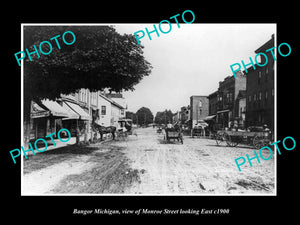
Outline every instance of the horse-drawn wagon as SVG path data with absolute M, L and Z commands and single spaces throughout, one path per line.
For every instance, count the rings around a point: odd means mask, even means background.
M 180 128 L 165 128 L 165 131 L 164 140 L 167 140 L 168 142 L 172 139 L 176 139 L 176 140 L 181 142 L 183 145 L 183 136 Z
M 256 129 L 255 131 L 251 131 L 231 130 L 226 130 L 218 131 L 215 136 L 216 144 L 220 145 L 225 142 L 228 146 L 234 147 L 238 145 L 240 143 L 245 143 L 251 145 L 257 149 L 261 149 L 260 148 L 269 144 L 271 140 L 271 133 L 269 129 Z

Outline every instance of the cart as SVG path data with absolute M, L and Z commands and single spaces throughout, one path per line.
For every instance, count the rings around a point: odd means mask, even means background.
M 132 124 L 132 120 L 130 119 L 121 119 L 117 122 L 119 123 L 121 127 L 125 127 L 126 129 L 126 136 L 128 135 L 132 135 L 133 131 Z
M 202 120 L 198 120 L 197 125 L 194 126 L 191 131 L 191 136 L 192 138 L 195 137 L 205 136 L 205 129 L 208 125 L 207 123 Z
M 201 137 L 199 136 L 203 135 L 203 128 L 201 127 L 194 127 L 191 131 L 191 135 L 193 139 L 196 135 L 196 137 Z
M 259 149 L 269 144 L 270 142 L 270 136 L 271 136 L 269 131 L 256 131 L 252 132 L 248 131 L 228 131 L 224 130 L 226 131 L 218 131 L 216 134 L 215 138 L 217 145 L 222 145 L 222 143 L 226 143 L 228 146 L 233 147 L 237 146 L 238 144 L 243 142 L 253 146 L 254 148 Z
M 167 140 L 168 142 L 172 139 L 176 139 L 176 140 L 181 142 L 182 145 L 183 143 L 183 137 L 180 129 L 170 128 L 166 128 L 165 131 L 164 140 Z

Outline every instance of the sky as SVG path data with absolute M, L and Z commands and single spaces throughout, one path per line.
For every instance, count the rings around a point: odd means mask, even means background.
M 249 57 L 253 59 L 255 55 L 254 51 L 270 39 L 272 34 L 276 34 L 276 24 L 201 24 L 197 23 L 185 24 L 181 24 L 179 29 L 176 23 L 172 24 L 172 28 L 170 32 L 166 34 L 160 33 L 158 38 L 155 32 L 151 34 L 152 40 L 149 40 L 147 33 L 140 41 L 144 48 L 144 57 L 153 67 L 151 74 L 136 85 L 134 91 L 129 91 L 122 93 L 128 105 L 128 111 L 136 112 L 140 108 L 144 106 L 150 109 L 154 115 L 159 111 L 163 111 L 169 108 L 173 113 L 179 111 L 181 107 L 189 105 L 190 96 L 195 95 L 209 95 L 218 89 L 218 83 L 226 77 L 232 75 L 230 65 L 244 61 L 245 63 L 250 62 Z M 117 31 L 122 34 L 132 34 L 140 30 L 145 30 L 146 26 L 149 31 L 153 30 L 153 24 L 118 24 L 114 26 Z M 170 28 L 167 25 L 161 28 L 166 31 Z

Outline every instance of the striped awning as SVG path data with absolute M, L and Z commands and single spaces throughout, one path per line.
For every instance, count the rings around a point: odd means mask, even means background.
M 83 120 L 92 120 L 90 115 L 84 111 L 84 109 L 78 105 L 74 103 L 69 102 L 65 102 L 74 112 L 78 114 L 80 119 Z
M 46 99 L 41 101 L 42 105 L 37 104 L 36 102 L 32 102 L 31 109 L 31 118 L 38 118 L 47 117 L 51 115 L 55 117 L 68 117 L 69 115 L 68 111 L 60 105 L 55 101 L 50 100 Z

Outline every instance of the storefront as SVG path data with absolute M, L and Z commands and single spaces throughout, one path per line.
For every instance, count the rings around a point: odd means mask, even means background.
M 89 138 L 87 137 L 88 133 L 88 129 L 89 123 L 91 121 L 91 117 L 88 113 L 84 111 L 84 109 L 77 104 L 72 102 L 66 101 L 62 101 L 62 106 L 69 112 L 70 116 L 67 118 L 63 118 L 62 121 L 63 126 L 68 129 L 71 133 L 71 136 L 77 136 L 77 133 L 79 133 L 79 141 L 85 141 Z
M 208 117 L 204 118 L 204 120 L 208 125 L 207 129 L 209 133 L 209 135 L 210 135 L 216 132 L 217 131 L 216 122 L 216 115 L 212 115 L 210 116 L 206 116 Z
M 230 111 L 228 110 L 221 110 L 223 111 L 218 111 L 217 114 L 217 124 L 218 130 L 220 129 L 224 129 L 224 128 L 229 126 Z
M 39 104 L 35 102 L 31 102 L 31 114 L 30 116 L 31 120 L 30 135 L 30 139 L 44 138 L 46 136 L 52 133 L 57 133 L 62 127 L 62 118 L 67 118 L 69 115 L 68 111 L 67 111 L 55 101 L 47 100 L 42 100 Z M 55 134 L 54 137 L 56 137 Z

